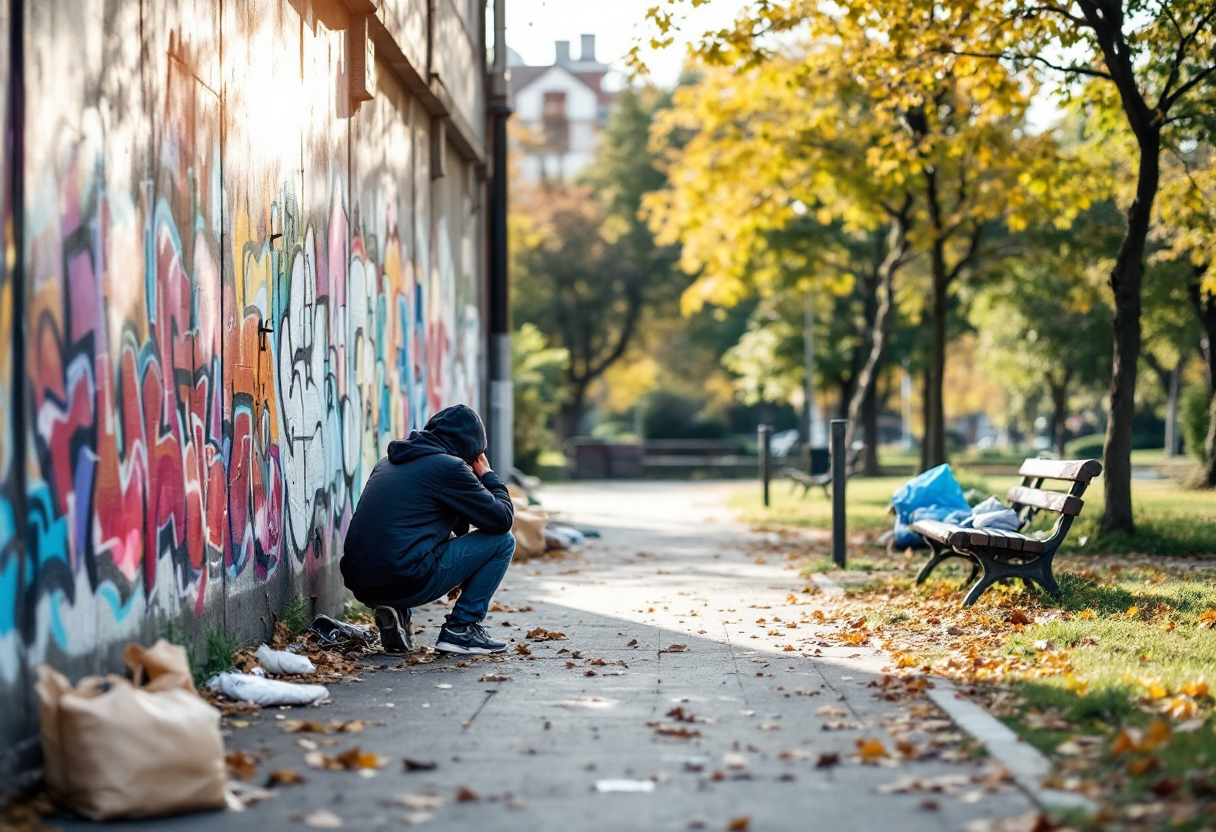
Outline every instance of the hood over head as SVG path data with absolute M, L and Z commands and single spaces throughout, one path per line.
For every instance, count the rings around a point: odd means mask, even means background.
M 430 419 L 422 431 L 414 431 L 407 439 L 390 442 L 388 455 L 391 462 L 398 464 L 425 456 L 442 453 L 455 456 L 470 464 L 485 452 L 488 442 L 484 425 L 476 412 L 466 405 L 457 405 L 441 410 Z

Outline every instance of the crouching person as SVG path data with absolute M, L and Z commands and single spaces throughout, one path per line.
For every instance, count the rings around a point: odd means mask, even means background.
M 493 595 L 504 576 L 514 552 L 513 507 L 506 487 L 486 461 L 487 435 L 477 412 L 461 404 L 442 410 L 430 419 L 422 431 L 413 431 L 407 439 L 390 442 L 387 456 L 376 464 L 364 488 L 347 532 L 340 567 L 345 583 L 357 599 L 372 608 L 384 651 L 394 653 L 412 651 L 411 608 L 435 601 L 459 587 L 461 592 L 440 632 L 436 650 L 464 654 L 483 654 L 504 651 L 506 644 L 491 638 L 482 625 Z

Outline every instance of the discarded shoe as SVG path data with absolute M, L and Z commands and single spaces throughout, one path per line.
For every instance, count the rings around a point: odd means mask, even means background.
M 326 643 L 335 644 L 345 639 L 352 639 L 360 641 L 366 645 L 370 646 L 374 644 L 376 640 L 375 636 L 369 628 L 338 621 L 326 615 L 318 615 L 313 620 L 309 629 L 316 634 Z
M 458 628 L 445 625 L 441 630 L 435 649 L 438 651 L 461 654 L 486 654 L 500 652 L 506 649 L 507 645 L 502 642 L 492 639 L 481 625 L 475 623 Z
M 409 610 L 405 610 L 405 621 L 402 622 L 399 610 L 390 606 L 376 606 L 373 615 L 380 638 L 381 645 L 386 653 L 401 653 L 412 652 L 414 648 L 410 632 L 410 624 L 411 614 Z

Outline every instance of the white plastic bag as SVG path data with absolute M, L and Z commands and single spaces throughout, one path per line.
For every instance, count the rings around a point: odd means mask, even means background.
M 268 673 L 276 675 L 299 675 L 312 674 L 316 672 L 316 668 L 307 657 L 285 651 L 275 651 L 263 643 L 254 654 L 263 669 Z
M 249 702 L 262 706 L 291 705 L 289 706 L 313 704 L 329 697 L 328 689 L 321 685 L 301 684 L 268 679 L 252 675 L 233 672 L 223 672 L 212 678 L 207 684 L 210 688 L 232 699 Z

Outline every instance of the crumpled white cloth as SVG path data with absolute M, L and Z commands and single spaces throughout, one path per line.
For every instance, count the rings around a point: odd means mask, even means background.
M 1000 530 L 1017 532 L 1020 528 L 1020 520 L 1016 512 L 1004 506 L 998 498 L 991 497 L 972 508 L 972 514 L 959 523 L 959 527 L 976 528 L 988 528 Z
M 274 650 L 264 643 L 256 651 L 255 655 L 261 667 L 268 673 L 276 675 L 299 675 L 316 673 L 316 668 L 307 657 L 285 651 Z
M 248 674 L 233 672 L 224 672 L 208 680 L 208 687 L 232 699 L 249 702 L 262 706 L 291 705 L 304 705 L 313 704 L 329 697 L 329 690 L 323 685 L 295 683 L 269 679 Z

